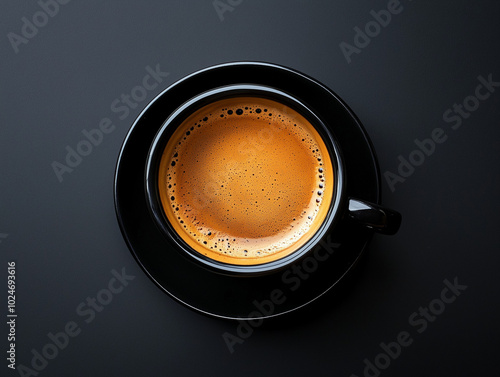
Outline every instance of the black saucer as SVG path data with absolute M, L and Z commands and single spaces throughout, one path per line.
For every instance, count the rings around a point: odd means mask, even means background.
M 266 63 L 239 62 L 219 65 L 194 73 L 171 86 L 155 98 L 137 118 L 125 139 L 117 163 L 114 187 L 116 213 L 122 233 L 134 257 L 151 279 L 168 294 L 185 305 L 205 314 L 231 319 L 269 317 L 287 313 L 303 306 L 319 297 L 334 286 L 358 262 L 373 232 L 343 219 L 335 229 L 324 238 L 316 253 L 317 258 L 309 257 L 299 260 L 290 268 L 261 277 L 235 277 L 210 272 L 178 253 L 157 228 L 148 211 L 144 188 L 144 173 L 147 154 L 155 135 L 166 119 L 178 106 L 197 94 L 216 87 L 244 82 L 276 87 L 298 98 L 318 113 L 334 135 L 342 148 L 345 166 L 347 196 L 379 204 L 379 171 L 373 148 L 360 122 L 346 105 L 331 91 L 309 77 L 290 69 Z

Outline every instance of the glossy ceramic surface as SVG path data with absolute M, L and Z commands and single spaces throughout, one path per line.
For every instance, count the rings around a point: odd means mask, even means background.
M 346 215 L 340 219 L 336 226 L 328 231 L 311 251 L 303 255 L 292 264 L 263 276 L 238 276 L 213 272 L 178 252 L 174 243 L 161 233 L 149 212 L 145 194 L 144 175 L 148 153 L 152 142 L 167 118 L 182 104 L 199 93 L 225 85 L 244 84 L 264 85 L 276 88 L 298 99 L 319 116 L 341 147 L 345 167 L 344 188 L 346 196 L 373 203 L 379 203 L 379 173 L 374 151 L 363 127 L 349 108 L 331 91 L 311 78 L 290 69 L 266 63 L 240 62 L 225 64 L 203 70 L 191 75 L 171 86 L 152 101 L 136 120 L 125 139 L 117 164 L 115 180 L 115 207 L 122 232 L 133 255 L 150 278 L 163 290 L 182 303 L 203 313 L 224 318 L 255 318 L 276 316 L 299 308 L 314 300 L 333 287 L 359 260 L 374 231 L 361 226 Z M 259 309 L 259 303 L 274 302 L 271 310 Z

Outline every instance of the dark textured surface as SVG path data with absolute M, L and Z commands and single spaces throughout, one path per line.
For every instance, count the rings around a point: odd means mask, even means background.
M 370 12 L 387 8 L 393 1 L 220 1 L 235 4 L 219 18 L 212 1 L 109 1 L 69 2 L 44 18 L 39 3 L 10 0 L 2 4 L 0 59 L 0 249 L 1 313 L 7 313 L 7 261 L 16 260 L 16 364 L 31 367 L 33 354 L 52 342 L 46 334 L 60 332 L 72 320 L 82 330 L 39 372 L 39 376 L 235 375 L 266 375 L 363 376 L 366 362 L 391 360 L 380 376 L 469 375 L 494 374 L 500 338 L 497 291 L 499 187 L 498 153 L 500 88 L 493 87 L 488 99 L 468 102 L 476 108 L 453 130 L 456 121 L 445 122 L 442 114 L 473 95 L 482 78 L 500 82 L 500 53 L 497 48 L 499 4 L 495 1 L 443 1 L 436 3 L 402 0 L 386 26 L 347 61 L 339 46 L 343 42 L 354 45 L 355 31 L 374 19 Z M 408 160 L 418 141 L 429 139 L 437 127 L 448 137 L 391 190 L 384 178 L 382 185 L 382 204 L 401 210 L 404 220 L 399 233 L 393 237 L 375 236 L 369 254 L 343 294 L 325 296 L 321 302 L 293 316 L 265 322 L 230 353 L 222 334 L 237 334 L 238 324 L 204 317 L 174 302 L 152 283 L 135 262 L 120 233 L 113 206 L 113 177 L 117 156 L 128 129 L 147 102 L 179 78 L 204 67 L 233 60 L 261 60 L 289 66 L 320 80 L 342 97 L 361 119 L 377 151 L 381 172 L 398 174 L 399 156 Z M 85 137 L 82 131 L 98 128 L 102 118 L 109 118 L 114 126 L 71 173 L 63 173 L 61 183 L 51 167 L 54 160 L 65 164 L 66 147 L 75 148 Z M 455 281 L 468 287 L 425 327 L 409 323 L 412 314 L 440 297 L 446 280 Z M 99 294 L 122 268 L 135 278 L 93 317 L 76 312 L 81 303 Z M 141 84 L 149 66 L 170 74 L 158 77 L 158 85 L 126 110 L 112 111 L 112 103 Z M 384 359 L 380 343 L 391 343 L 405 330 L 414 341 L 394 359 Z M 9 39 L 11 32 L 23 37 L 23 17 L 32 22 L 34 15 L 43 25 L 15 49 Z M 4 324 L 0 341 L 1 350 L 8 351 L 8 327 Z M 25 375 L 9 369 L 5 357 L 0 365 L 1 375 Z

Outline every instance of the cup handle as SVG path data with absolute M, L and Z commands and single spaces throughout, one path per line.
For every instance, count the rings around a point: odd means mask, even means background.
M 362 200 L 350 198 L 348 208 L 348 215 L 349 219 L 353 220 L 359 224 L 382 234 L 391 235 L 395 234 L 398 230 L 400 226 L 402 217 L 401 214 L 396 211 L 382 207 L 378 205 Z

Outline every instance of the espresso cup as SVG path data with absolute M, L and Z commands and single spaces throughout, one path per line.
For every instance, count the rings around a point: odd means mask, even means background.
M 149 150 L 145 171 L 145 189 L 148 208 L 156 225 L 177 251 L 193 262 L 214 272 L 235 275 L 269 274 L 289 266 L 312 251 L 316 245 L 342 221 L 350 221 L 355 226 L 371 229 L 379 233 L 394 234 L 402 221 L 399 213 L 369 202 L 347 196 L 345 166 L 342 155 L 342 147 L 335 138 L 331 127 L 322 121 L 322 116 L 298 98 L 275 87 L 243 83 L 218 87 L 194 96 L 170 114 L 156 135 Z

